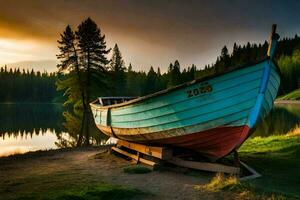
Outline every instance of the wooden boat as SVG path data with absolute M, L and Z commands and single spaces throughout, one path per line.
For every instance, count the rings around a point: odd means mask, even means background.
M 277 26 L 273 25 L 268 52 L 266 58 L 258 62 L 234 69 L 222 74 L 219 74 L 185 83 L 181 85 L 139 98 L 123 97 L 113 97 L 99 98 L 90 104 L 97 127 L 105 134 L 122 140 L 150 145 L 158 145 L 178 147 L 191 149 L 213 160 L 223 157 L 239 147 L 248 137 L 254 129 L 257 122 L 266 117 L 272 108 L 280 83 L 279 69 L 273 60 L 279 34 L 274 33 Z

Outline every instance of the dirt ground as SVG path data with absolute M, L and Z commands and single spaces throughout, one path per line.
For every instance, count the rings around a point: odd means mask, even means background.
M 124 173 L 123 169 L 133 163 L 113 154 L 105 153 L 100 153 L 106 149 L 84 148 L 86 149 L 58 150 L 32 153 L 4 158 L 0 158 L 0 199 L 14 199 L 14 197 L 34 194 L 38 195 L 45 192 L 61 190 L 79 184 L 86 184 L 102 182 L 133 187 L 150 194 L 143 197 L 143 199 L 234 199 L 238 198 L 234 194 L 230 195 L 220 192 L 214 192 L 214 193 L 196 190 L 194 186 L 198 185 L 208 183 L 214 174 L 208 173 L 202 173 L 196 175 L 188 174 L 183 169 L 155 170 L 146 174 L 130 174 Z

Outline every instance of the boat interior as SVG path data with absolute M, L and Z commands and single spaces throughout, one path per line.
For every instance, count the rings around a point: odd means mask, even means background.
M 103 106 L 112 105 L 126 102 L 137 98 L 138 97 L 99 97 L 98 99 L 91 103 L 96 104 Z

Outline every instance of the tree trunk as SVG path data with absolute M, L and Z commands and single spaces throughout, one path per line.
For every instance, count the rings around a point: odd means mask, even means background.
M 90 102 L 90 51 L 88 48 L 87 57 L 87 80 L 86 97 L 86 101 L 89 102 Z M 85 115 L 86 113 L 85 120 L 86 118 L 85 123 L 86 127 L 84 128 L 86 129 L 85 134 L 86 138 L 85 143 L 86 146 L 90 145 L 89 140 L 90 135 L 90 131 L 89 127 L 90 117 L 91 113 L 88 111 L 90 111 L 89 107 L 86 107 L 85 110 Z
M 75 55 L 76 63 L 75 61 L 75 66 L 78 80 L 81 92 L 81 96 L 83 108 L 83 114 L 81 122 L 81 127 L 78 139 L 76 146 L 81 146 L 82 144 L 82 142 L 84 133 L 85 117 L 86 119 L 85 111 L 87 106 L 86 105 L 84 92 L 83 85 L 81 77 L 79 65 L 78 60 L 77 52 L 75 47 L 73 43 L 73 51 Z
M 83 110 L 82 122 L 81 123 L 81 127 L 79 135 L 76 146 L 79 147 L 82 145 L 83 137 L 84 128 L 85 122 L 85 113 Z

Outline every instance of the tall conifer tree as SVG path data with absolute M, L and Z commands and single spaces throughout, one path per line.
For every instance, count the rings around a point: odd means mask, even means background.
M 124 96 L 125 94 L 126 89 L 125 86 L 126 86 L 125 73 L 126 68 L 121 53 L 117 44 L 114 45 L 112 57 L 110 63 L 110 69 L 112 73 L 112 85 L 114 86 L 113 89 L 113 95 L 116 96 Z
M 89 103 L 92 99 L 92 88 L 97 87 L 98 84 L 105 87 L 106 84 L 104 80 L 106 70 L 108 62 L 107 55 L 111 49 L 107 49 L 105 39 L 105 35 L 102 35 L 100 30 L 96 23 L 90 18 L 88 18 L 80 24 L 76 33 L 76 38 L 78 42 L 78 46 L 80 59 L 81 63 L 81 67 L 84 75 L 83 88 L 85 95 L 85 102 Z M 83 114 L 85 121 L 84 125 L 84 129 L 86 136 L 85 144 L 89 146 L 90 129 L 90 125 L 93 124 L 91 110 L 88 105 L 84 110 Z
M 106 48 L 105 36 L 101 34 L 100 30 L 95 22 L 89 18 L 88 18 L 78 26 L 78 30 L 74 34 L 69 25 L 61 36 L 61 40 L 59 42 L 58 40 L 60 53 L 58 56 L 61 62 L 58 66 L 61 71 L 66 71 L 68 74 L 67 79 L 58 81 L 58 89 L 64 90 L 68 97 L 67 103 L 72 103 L 74 107 L 83 108 L 78 110 L 78 116 L 81 117 L 82 123 L 81 130 L 79 134 L 77 145 L 82 145 L 83 141 L 87 145 L 89 144 L 90 132 L 90 126 L 93 125 L 93 121 L 91 117 L 92 113 L 88 104 L 94 96 L 93 95 L 94 88 L 97 88 L 97 93 L 99 88 L 105 88 L 105 74 L 107 65 L 109 62 L 107 56 L 110 50 Z M 72 120 L 67 120 L 75 118 L 69 113 L 65 113 L 67 125 L 72 130 Z M 85 136 L 85 141 L 83 136 L 83 132 Z

